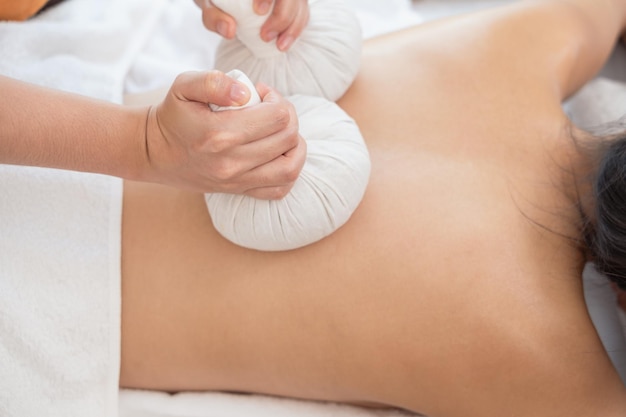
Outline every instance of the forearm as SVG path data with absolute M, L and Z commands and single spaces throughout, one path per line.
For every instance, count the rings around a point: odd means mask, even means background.
M 0 76 L 0 89 L 2 96 L 0 103 L 0 163 L 7 164 L 37 166 L 106 174 L 131 179 L 138 178 L 144 166 L 146 108 L 126 107 L 73 94 L 47 89 Z

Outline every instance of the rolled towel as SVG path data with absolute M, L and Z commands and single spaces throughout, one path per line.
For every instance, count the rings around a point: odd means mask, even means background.
M 362 42 L 361 28 L 353 10 L 342 0 L 309 0 L 310 19 L 307 26 L 292 47 L 286 52 L 279 51 L 274 41 L 267 43 L 260 38 L 260 30 L 268 16 L 257 16 L 253 10 L 253 0 L 213 0 L 214 5 L 231 15 L 237 22 L 237 37 L 231 40 L 222 40 L 216 53 L 216 68 L 225 72 L 235 69 L 239 69 L 246 73 L 254 82 L 263 82 L 273 87 L 286 96 L 297 94 L 320 96 L 334 101 L 341 97 L 353 81 L 359 68 Z
M 299 118 L 300 134 L 307 142 L 307 155 L 304 167 L 289 194 L 281 200 L 262 200 L 247 196 L 217 193 L 205 194 L 205 200 L 215 228 L 222 236 L 240 246 L 263 251 L 275 251 L 295 249 L 315 242 L 331 234 L 348 220 L 362 199 L 369 179 L 370 161 L 368 152 L 357 124 L 335 103 L 320 97 L 296 95 L 287 97 L 294 105 Z M 242 82 L 249 83 L 242 72 L 236 71 L 228 74 Z M 255 89 L 251 88 L 252 100 L 242 108 L 260 101 Z M 213 110 L 223 110 L 215 106 Z

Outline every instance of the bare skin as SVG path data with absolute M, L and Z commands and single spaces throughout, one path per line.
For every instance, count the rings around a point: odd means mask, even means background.
M 404 408 L 436 417 L 542 416 L 623 416 L 626 411 L 626 392 L 601 345 L 585 308 L 580 277 L 585 260 L 582 250 L 561 235 L 578 237 L 578 214 L 571 198 L 572 184 L 566 169 L 582 170 L 586 164 L 571 138 L 570 123 L 561 110 L 560 101 L 593 76 L 607 57 L 626 17 L 625 2 L 580 1 L 581 12 L 560 2 L 527 2 L 467 17 L 441 21 L 371 41 L 366 46 L 361 74 L 339 104 L 358 121 L 371 153 L 373 170 L 366 197 L 349 222 L 333 235 L 309 247 L 282 253 L 262 253 L 235 247 L 214 232 L 202 195 L 156 185 L 127 182 L 124 188 L 121 386 L 162 390 L 217 390 L 254 392 L 310 399 L 370 403 Z

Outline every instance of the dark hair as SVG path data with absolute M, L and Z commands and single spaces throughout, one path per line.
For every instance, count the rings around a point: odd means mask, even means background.
M 626 290 L 626 131 L 625 127 L 626 117 L 604 128 L 603 137 L 596 139 L 595 174 L 592 178 L 591 199 L 593 208 L 589 214 L 584 229 L 585 239 L 591 259 L 595 264 L 596 268 L 622 289 Z

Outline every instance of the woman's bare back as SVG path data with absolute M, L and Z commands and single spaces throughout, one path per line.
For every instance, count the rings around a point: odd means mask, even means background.
M 567 121 L 560 108 L 560 99 L 593 72 L 594 62 L 576 72 L 566 84 L 556 77 L 567 69 L 569 43 L 556 36 L 543 40 L 564 55 L 559 58 L 537 50 L 542 70 L 522 60 L 534 58 L 534 52 L 520 53 L 523 42 L 516 33 L 526 12 L 548 19 L 540 8 L 521 11 L 493 11 L 474 18 L 430 24 L 367 43 L 361 75 L 339 103 L 358 122 L 372 155 L 372 176 L 365 198 L 349 222 L 330 237 L 300 250 L 267 254 L 239 248 L 222 239 L 213 228 L 201 195 L 148 184 L 126 183 L 123 226 L 123 310 L 121 386 L 168 390 L 220 390 L 258 392 L 302 398 L 388 404 L 437 416 L 522 415 L 559 415 L 570 406 L 583 415 L 582 405 L 598 411 L 598 405 L 624 407 L 624 393 L 586 313 L 580 280 L 584 257 L 579 247 L 566 236 L 579 236 L 578 212 L 570 193 L 567 174 L 578 156 Z

